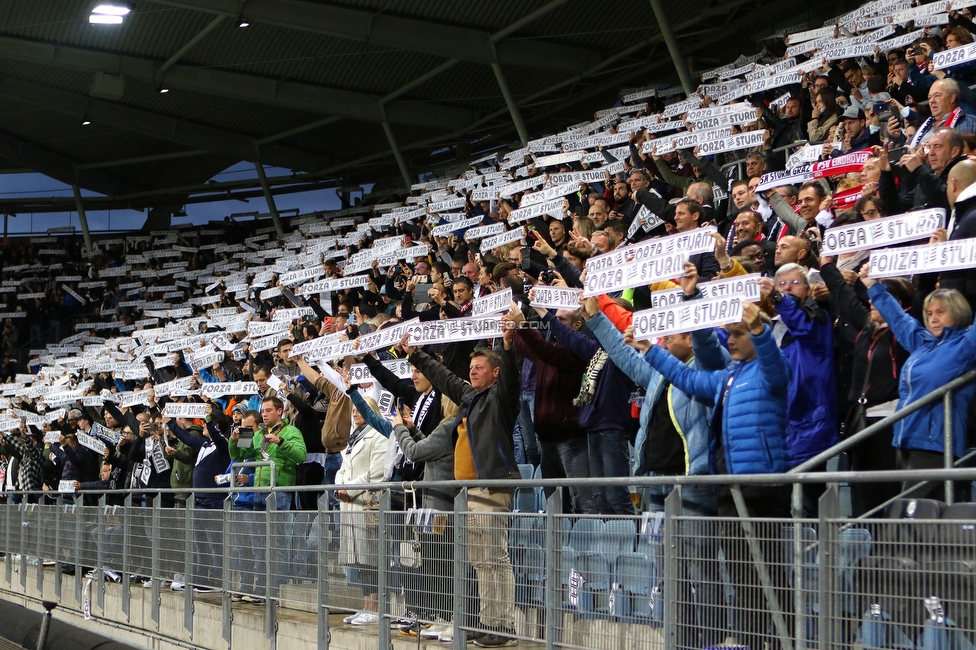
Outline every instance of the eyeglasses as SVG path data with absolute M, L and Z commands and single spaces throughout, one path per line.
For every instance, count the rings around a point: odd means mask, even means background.
M 778 281 L 776 285 L 780 288 L 785 288 L 789 286 L 797 286 L 805 284 L 805 280 L 795 279 L 797 280 L 786 281 L 788 280 Z

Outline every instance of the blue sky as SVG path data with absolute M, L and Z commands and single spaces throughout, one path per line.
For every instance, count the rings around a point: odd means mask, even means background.
M 72 197 L 72 187 L 39 173 L 0 175 L 0 198 L 49 197 Z M 198 225 L 220 220 L 233 213 L 259 212 L 263 214 L 269 212 L 265 200 L 260 198 L 250 198 L 248 203 L 233 200 L 187 205 L 187 218 L 174 218 L 173 225 Z M 18 213 L 17 217 L 8 219 L 8 234 L 43 234 L 47 229 L 72 225 L 81 230 L 76 212 L 30 214 Z M 303 213 L 319 210 L 333 210 L 341 207 L 333 188 L 301 193 L 280 195 L 274 200 L 280 211 L 298 208 Z M 139 229 L 145 221 L 146 213 L 132 210 L 114 210 L 110 211 L 88 211 L 87 217 L 91 231 L 128 230 Z M 257 178 L 253 163 L 241 162 L 216 175 L 213 180 L 226 181 Z M 291 174 L 290 170 L 274 167 L 265 167 L 268 177 Z M 82 190 L 83 196 L 100 196 L 95 193 Z

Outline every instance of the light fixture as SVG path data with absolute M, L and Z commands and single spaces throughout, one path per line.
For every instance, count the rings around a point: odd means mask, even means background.
M 111 15 L 118 16 L 123 16 L 128 15 L 131 11 L 131 7 L 122 3 L 106 2 L 102 2 L 95 7 L 92 11 L 93 14 Z
M 82 120 L 81 125 L 83 126 L 87 126 L 91 124 L 91 121 L 86 118 Z
M 93 13 L 89 17 L 90 24 L 95 25 L 119 25 L 123 23 L 123 17 L 119 15 L 97 14 Z
M 162 87 L 159 89 L 159 93 L 161 94 L 165 94 L 169 92 L 169 89 L 166 87 Z
M 250 23 L 245 19 L 240 19 L 237 24 L 238 29 L 239 28 L 245 28 L 249 27 Z

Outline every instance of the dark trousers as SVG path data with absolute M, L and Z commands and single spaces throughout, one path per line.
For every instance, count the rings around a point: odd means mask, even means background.
M 726 560 L 726 567 L 736 591 L 736 605 L 732 613 L 735 619 L 735 631 L 730 631 L 740 644 L 758 650 L 768 643 L 770 649 L 780 648 L 771 610 L 763 590 L 749 538 L 741 521 L 729 519 L 723 522 L 722 545 Z M 761 555 L 789 635 L 793 635 L 792 592 L 789 587 L 784 544 L 781 532 L 782 522 L 756 522 L 756 518 L 787 518 L 791 517 L 790 490 L 785 486 L 742 486 L 742 492 L 749 514 L 754 542 Z M 718 492 L 718 509 L 720 517 L 738 519 L 738 514 L 730 490 L 723 487 Z

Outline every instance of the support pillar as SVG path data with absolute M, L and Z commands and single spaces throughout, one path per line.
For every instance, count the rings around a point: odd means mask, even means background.
M 696 87 L 692 82 L 686 65 L 683 60 L 680 49 L 669 20 L 660 0 L 649 0 L 653 11 L 677 72 L 681 84 L 685 91 L 686 95 L 690 96 L 695 91 Z
M 412 184 L 412 178 L 405 160 L 395 138 L 389 123 L 384 121 L 382 125 L 387 138 L 403 178 L 408 192 Z
M 259 162 L 255 162 L 255 166 L 258 176 L 275 229 L 276 233 L 278 237 L 283 237 L 284 233 L 279 214 L 263 167 L 263 163 Z
M 518 107 L 512 94 L 499 64 L 493 62 L 492 67 L 497 81 L 511 115 L 523 147 L 528 145 L 528 138 L 527 131 Z
M 79 185 L 75 184 L 72 186 L 79 220 L 82 231 L 84 243 L 84 248 L 83 255 L 90 254 L 93 250 L 92 242 L 84 206 L 83 203 Z

